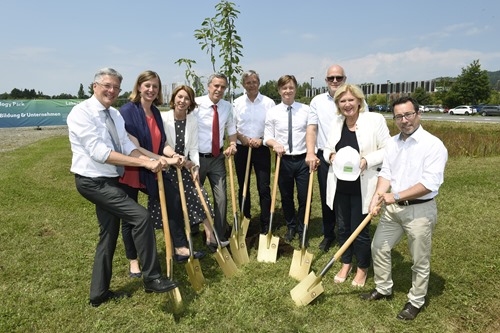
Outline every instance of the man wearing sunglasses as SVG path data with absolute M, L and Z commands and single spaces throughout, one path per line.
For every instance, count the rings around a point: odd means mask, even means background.
M 310 112 L 308 116 L 308 123 L 306 133 L 306 143 L 307 149 L 306 162 L 309 166 L 310 172 L 317 169 L 317 173 L 322 207 L 323 233 L 324 237 L 319 246 L 320 249 L 327 252 L 335 240 L 335 217 L 332 209 L 330 209 L 326 203 L 326 188 L 329 164 L 324 160 L 323 153 L 323 149 L 327 143 L 328 135 L 333 120 L 337 115 L 337 109 L 333 98 L 338 88 L 345 83 L 347 78 L 343 68 L 338 65 L 333 65 L 328 68 L 325 79 L 328 88 L 328 92 L 315 96 L 310 103 Z

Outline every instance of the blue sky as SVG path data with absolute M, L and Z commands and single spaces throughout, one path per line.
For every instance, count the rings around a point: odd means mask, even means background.
M 236 25 L 244 47 L 241 63 L 244 69 L 253 69 L 260 73 L 262 83 L 277 79 L 284 74 L 294 74 L 300 83 L 313 81 L 314 87 L 323 86 L 325 73 L 328 66 L 336 63 L 344 66 L 350 83 L 376 83 L 425 80 L 441 76 L 456 76 L 475 59 L 479 59 L 483 70 L 500 71 L 500 1 L 496 0 L 370 1 L 331 1 L 233 0 L 240 12 Z M 145 69 L 156 70 L 166 84 L 184 80 L 184 69 L 173 63 L 180 58 L 196 59 L 195 71 L 200 75 L 207 76 L 212 72 L 208 57 L 200 48 L 193 36 L 205 17 L 214 17 L 216 0 L 173 1 L 169 0 L 132 1 L 120 0 L 53 1 L 25 0 L 2 3 L 0 54 L 0 93 L 9 92 L 13 89 L 34 89 L 49 95 L 64 93 L 76 95 L 81 82 L 86 90 L 96 70 L 103 67 L 113 67 L 124 75 L 122 88 L 127 91 L 131 90 L 137 75 Z

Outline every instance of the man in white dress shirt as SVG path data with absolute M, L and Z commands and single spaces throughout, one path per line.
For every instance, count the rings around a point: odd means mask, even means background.
M 263 95 L 259 92 L 260 80 L 259 76 L 253 69 L 242 73 L 242 84 L 245 89 L 245 94 L 237 98 L 234 102 L 235 123 L 236 123 L 238 143 L 237 148 L 238 152 L 235 156 L 235 165 L 238 178 L 239 188 L 238 195 L 241 208 L 242 202 L 243 192 L 249 148 L 252 148 L 250 168 L 254 168 L 259 196 L 260 202 L 260 211 L 261 233 L 267 233 L 269 224 L 271 200 L 270 185 L 270 178 L 271 162 L 270 151 L 268 147 L 264 145 L 264 134 L 265 122 L 267 111 L 276 105 L 274 101 L 268 97 Z M 244 212 L 245 217 L 250 219 L 251 204 L 250 195 L 250 177 L 249 175 L 247 190 L 245 195 Z
M 210 75 L 208 81 L 208 94 L 195 99 L 197 107 L 192 113 L 198 118 L 198 128 L 200 164 L 199 177 L 202 185 L 207 177 L 210 183 L 214 200 L 214 209 L 215 213 L 214 224 L 221 241 L 225 241 L 228 227 L 226 217 L 227 213 L 226 176 L 225 156 L 233 155 L 237 152 L 236 145 L 236 129 L 231 104 L 223 99 L 228 83 L 227 77 L 224 74 L 219 73 Z M 227 131 L 229 142 L 229 147 L 223 151 L 224 141 L 224 135 Z
M 110 291 L 113 258 L 120 229 L 120 219 L 131 225 L 133 238 L 142 266 L 145 292 L 166 292 L 176 287 L 175 283 L 161 276 L 161 270 L 157 255 L 155 234 L 148 210 L 129 197 L 119 184 L 118 180 L 123 171 L 123 166 L 143 167 L 153 172 L 158 172 L 166 165 L 163 161 L 152 159 L 142 154 L 130 140 L 125 129 L 125 123 L 119 112 L 112 105 L 118 97 L 122 80 L 122 75 L 112 68 L 103 68 L 95 74 L 93 85 L 94 93 L 92 97 L 73 107 L 67 119 L 72 155 L 71 172 L 75 174 L 76 188 L 81 195 L 94 204 L 100 229 L 98 242 L 95 253 L 90 290 L 90 304 L 96 307 L 108 301 L 130 296 L 128 293 Z
M 278 91 L 282 99 L 281 103 L 268 111 L 266 119 L 264 138 L 266 145 L 272 148 L 282 158 L 278 181 L 286 224 L 288 229 L 285 238 L 289 242 L 293 240 L 298 231 L 300 241 L 302 239 L 309 178 L 309 168 L 305 161 L 306 153 L 306 134 L 307 120 L 310 108 L 306 105 L 295 101 L 297 82 L 293 75 L 283 75 L 278 81 Z M 296 215 L 294 200 L 294 183 L 296 183 L 299 208 Z M 306 239 L 306 247 L 308 243 Z
M 333 65 L 328 68 L 325 79 L 328 88 L 328 92 L 315 96 L 310 103 L 310 112 L 308 118 L 308 123 L 306 137 L 307 152 L 306 161 L 312 171 L 317 168 L 317 174 L 320 193 L 322 211 L 323 231 L 324 238 L 319 246 L 321 250 L 327 252 L 335 240 L 335 218 L 333 210 L 326 204 L 326 188 L 329 165 L 323 158 L 323 149 L 327 143 L 328 134 L 333 118 L 337 116 L 337 109 L 334 100 L 335 93 L 340 86 L 345 83 L 346 79 L 344 69 L 338 65 Z
M 447 150 L 441 140 L 428 132 L 420 125 L 421 113 L 417 102 L 412 97 L 401 97 L 392 103 L 393 116 L 400 133 L 392 137 L 386 144 L 382 168 L 379 174 L 376 190 L 371 202 L 369 210 L 377 214 L 379 204 L 383 203 L 384 207 L 371 245 L 376 288 L 369 293 L 361 294 L 361 299 L 373 301 L 392 297 L 393 289 L 391 251 L 406 233 L 413 263 L 411 267 L 412 273 L 412 286 L 407 295 L 408 301 L 396 317 L 401 320 L 414 320 L 424 305 L 430 277 L 430 265 L 433 230 L 437 222 L 437 205 L 435 199 L 444 180 L 444 171 L 448 156 Z

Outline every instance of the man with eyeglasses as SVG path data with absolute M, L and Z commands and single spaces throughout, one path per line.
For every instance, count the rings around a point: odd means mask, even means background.
M 412 272 L 412 286 L 408 294 L 408 301 L 396 317 L 401 320 L 414 320 L 424 305 L 429 282 L 432 233 L 437 220 L 437 210 L 435 198 L 444 179 L 444 171 L 448 155 L 447 150 L 442 141 L 425 130 L 420 124 L 421 115 L 418 103 L 410 97 L 402 97 L 393 102 L 392 107 L 395 121 L 400 133 L 392 137 L 386 145 L 384 159 L 379 176 L 375 193 L 368 209 L 375 215 L 380 211 L 379 204 L 384 204 L 385 208 L 382 212 L 371 246 L 376 288 L 369 293 L 359 295 L 363 300 L 373 300 L 386 299 L 392 296 L 393 288 L 391 260 L 391 251 L 406 233 L 408 239 L 408 246 L 413 259 Z
M 123 166 L 142 167 L 156 173 L 166 166 L 166 159 L 154 160 L 142 154 L 130 140 L 125 129 L 125 123 L 118 110 L 112 107 L 119 94 L 122 80 L 122 75 L 112 68 L 104 68 L 95 73 L 93 85 L 94 92 L 93 96 L 73 107 L 67 118 L 70 142 L 73 155 L 72 159 L 71 172 L 75 174 L 76 188 L 83 197 L 94 204 L 100 229 L 98 242 L 95 253 L 90 290 L 90 304 L 96 308 L 105 302 L 131 296 L 127 293 L 110 291 L 113 258 L 120 228 L 120 219 L 132 225 L 132 236 L 141 261 L 145 292 L 161 293 L 174 289 L 177 284 L 161 276 L 161 270 L 157 255 L 155 234 L 148 210 L 129 197 L 119 184 L 119 176 L 123 174 Z
M 329 165 L 324 159 L 323 154 L 323 150 L 328 140 L 328 135 L 333 119 L 338 116 L 334 98 L 335 93 L 339 87 L 345 83 L 347 78 L 343 68 L 338 65 L 333 65 L 328 68 L 325 79 L 327 84 L 328 92 L 315 96 L 310 103 L 310 112 L 308 116 L 308 123 L 306 133 L 306 143 L 307 149 L 306 162 L 309 166 L 310 172 L 317 169 L 317 174 L 319 186 L 322 210 L 323 232 L 324 237 L 319 246 L 320 249 L 326 252 L 329 250 L 335 239 L 335 217 L 333 211 L 326 203 L 326 190 Z

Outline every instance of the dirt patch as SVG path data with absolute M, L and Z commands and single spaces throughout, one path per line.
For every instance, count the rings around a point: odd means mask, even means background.
M 0 128 L 0 152 L 10 151 L 33 143 L 39 140 L 55 136 L 68 135 L 68 131 L 67 126 L 46 126 L 42 127 L 29 127 L 7 128 Z

